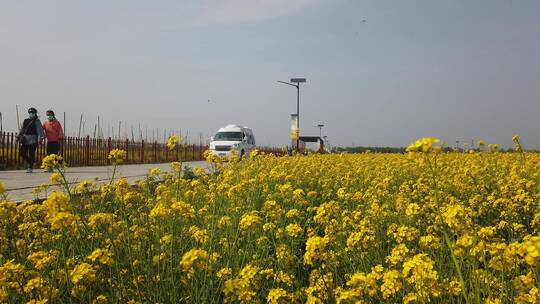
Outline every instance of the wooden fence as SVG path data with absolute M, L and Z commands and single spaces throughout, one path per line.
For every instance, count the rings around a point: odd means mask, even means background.
M 176 150 L 170 151 L 164 143 L 152 142 L 135 142 L 128 140 L 99 139 L 87 137 L 82 138 L 72 137 L 65 138 L 60 154 L 64 157 L 68 165 L 72 167 L 85 166 L 101 166 L 110 164 L 107 158 L 109 152 L 113 149 L 121 149 L 127 152 L 125 164 L 161 163 L 181 160 L 186 161 L 195 161 L 204 159 L 203 154 L 207 147 L 203 145 L 188 144 L 177 148 Z M 16 133 L 12 132 L 0 132 L 0 170 L 5 169 L 12 169 L 23 168 L 25 165 L 19 154 L 19 145 L 16 139 Z M 46 153 L 45 145 L 39 144 L 36 155 L 36 164 L 40 164 Z
M 126 164 L 163 163 L 181 160 L 184 161 L 193 161 L 204 160 L 204 152 L 208 146 L 190 144 L 184 145 L 173 151 L 169 150 L 164 143 L 143 141 L 137 142 L 127 140 L 99 139 L 87 137 L 82 138 L 72 137 L 67 137 L 64 142 L 60 153 L 70 167 L 89 166 L 102 166 L 110 164 L 107 158 L 109 152 L 113 149 L 121 149 L 127 151 Z M 0 170 L 25 168 L 25 164 L 19 154 L 19 145 L 16 139 L 16 133 L 12 132 L 0 132 Z M 36 154 L 36 163 L 38 167 L 46 153 L 44 145 L 39 145 Z M 281 150 L 276 148 L 261 148 L 262 151 L 279 155 L 283 154 Z

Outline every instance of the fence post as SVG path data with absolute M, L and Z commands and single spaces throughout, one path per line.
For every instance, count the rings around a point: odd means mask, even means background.
M 143 164 L 145 163 L 144 158 L 145 143 L 144 138 L 141 142 L 140 159 L 140 163 Z
M 109 137 L 107 141 L 107 158 L 110 153 L 111 151 L 111 147 L 112 141 L 111 143 L 111 138 Z
M 63 140 L 61 146 L 62 156 L 64 160 L 64 162 L 68 164 L 68 166 L 70 162 L 69 153 L 68 146 L 69 148 L 69 136 L 66 135 Z
M 90 162 L 90 166 L 92 166 L 96 165 L 96 162 L 95 153 L 97 149 L 96 148 L 96 140 L 95 138 L 91 138 L 90 140 L 89 157 Z
M 84 162 L 87 167 L 89 164 L 90 152 L 90 137 L 88 136 L 86 136 L 85 143 L 85 160 Z
M 0 134 L 0 159 L 2 162 L 2 169 L 6 169 L 8 163 L 6 158 L 5 155 L 6 150 L 5 145 L 5 132 L 1 131 Z
M 155 140 L 153 143 L 153 152 L 154 150 L 153 157 L 154 157 L 153 162 L 156 163 L 157 161 L 157 143 Z
M 7 167 L 7 162 L 4 157 L 5 148 L 4 141 L 4 135 L 5 135 L 3 131 L 0 131 L 0 160 L 2 161 L 1 168 L 4 169 Z
M 126 159 L 126 163 L 129 163 L 129 139 L 126 139 L 125 143 Z
M 198 160 L 202 160 L 203 156 L 202 153 L 203 155 L 202 150 L 202 143 L 200 143 L 199 146 L 199 155 Z
M 7 139 L 8 143 L 8 147 L 9 151 L 8 159 L 12 160 L 13 163 L 15 163 L 15 167 L 17 167 L 19 162 L 18 158 L 14 156 L 16 153 L 14 150 L 15 145 L 13 141 L 13 133 L 9 133 Z

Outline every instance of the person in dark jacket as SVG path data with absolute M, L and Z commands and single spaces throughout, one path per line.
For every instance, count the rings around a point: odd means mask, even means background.
M 20 146 L 19 150 L 21 156 L 27 164 L 27 173 L 32 173 L 33 168 L 35 164 L 35 156 L 37 147 L 39 142 L 43 140 L 45 134 L 41 123 L 37 115 L 38 111 L 34 108 L 29 108 L 28 113 L 29 117 L 24 120 L 20 130 L 17 138 L 19 142 Z

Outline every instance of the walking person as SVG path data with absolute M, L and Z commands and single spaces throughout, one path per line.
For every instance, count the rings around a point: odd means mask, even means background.
M 58 155 L 60 151 L 62 143 L 64 139 L 64 135 L 62 127 L 59 121 L 56 119 L 54 111 L 48 109 L 46 112 L 47 119 L 42 126 L 44 130 L 46 137 L 47 141 L 46 148 L 46 154 L 49 155 L 54 154 Z M 51 172 L 53 169 L 47 169 L 46 172 Z
M 20 146 L 19 150 L 21 156 L 27 164 L 27 173 L 32 173 L 33 168 L 35 164 L 35 156 L 37 147 L 40 141 L 42 141 L 44 137 L 44 133 L 42 125 L 37 115 L 37 110 L 32 107 L 28 109 L 29 117 L 25 119 L 17 137 Z

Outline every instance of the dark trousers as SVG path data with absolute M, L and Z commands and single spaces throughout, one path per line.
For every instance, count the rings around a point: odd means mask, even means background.
M 49 142 L 48 140 L 46 147 L 46 151 L 47 155 L 55 154 L 58 155 L 60 154 L 61 146 L 60 142 Z M 60 164 L 63 164 L 63 160 L 62 161 L 61 159 Z
M 47 142 L 46 151 L 47 155 L 55 154 L 58 155 L 61 147 L 59 142 L 49 142 L 49 141 Z
M 20 146 L 20 154 L 21 156 L 28 165 L 28 168 L 32 168 L 35 162 L 35 155 L 37 147 L 37 144 L 24 144 Z

